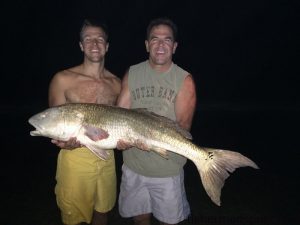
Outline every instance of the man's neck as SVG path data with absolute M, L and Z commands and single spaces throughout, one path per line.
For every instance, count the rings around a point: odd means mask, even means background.
M 87 75 L 96 79 L 103 78 L 105 75 L 105 71 L 104 62 L 98 63 L 88 62 L 84 62 L 82 65 L 83 73 Z
M 156 64 L 155 64 L 149 59 L 148 61 L 151 68 L 156 71 L 160 73 L 162 73 L 166 72 L 171 69 L 171 68 L 173 64 L 173 62 L 172 61 L 168 63 L 162 65 Z

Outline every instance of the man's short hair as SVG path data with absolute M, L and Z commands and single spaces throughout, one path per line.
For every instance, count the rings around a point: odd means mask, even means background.
M 88 27 L 97 27 L 102 29 L 105 35 L 105 37 L 104 37 L 106 42 L 108 42 L 108 29 L 105 23 L 99 21 L 95 19 L 85 19 L 82 24 L 80 32 L 80 41 L 83 41 L 83 33 L 87 26 Z
M 177 39 L 178 31 L 177 25 L 170 19 L 166 17 L 162 17 L 154 19 L 153 19 L 149 24 L 147 28 L 146 39 L 147 40 L 149 40 L 150 36 L 150 31 L 151 33 L 152 28 L 161 25 L 165 25 L 171 28 L 173 35 L 174 41 L 178 40 Z

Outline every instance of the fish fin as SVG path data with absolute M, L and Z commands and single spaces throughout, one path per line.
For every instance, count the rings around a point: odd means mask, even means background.
M 160 155 L 161 156 L 166 159 L 168 159 L 168 153 L 166 149 L 160 148 L 156 146 L 149 146 L 139 139 L 138 139 L 133 142 L 136 147 L 144 151 L 153 151 Z
M 190 140 L 192 140 L 192 136 L 190 132 L 181 127 L 177 122 L 170 119 L 164 116 L 162 116 L 150 111 L 145 108 L 134 108 L 136 109 L 131 109 L 139 113 L 143 113 L 148 115 L 149 116 L 153 117 L 159 120 L 163 125 L 164 126 L 168 126 L 177 130 L 177 132 L 178 132 L 186 138 Z
M 109 136 L 109 134 L 104 130 L 100 128 L 95 127 L 86 125 L 84 125 L 85 132 L 84 133 L 88 138 L 94 141 L 97 141 L 108 138 Z
M 133 143 L 133 145 L 140 149 L 145 151 L 149 151 L 151 150 L 149 146 L 144 142 L 140 139 L 136 139 Z
M 230 173 L 234 172 L 236 168 L 248 166 L 257 169 L 259 169 L 257 165 L 253 161 L 239 153 L 234 151 L 211 149 L 207 148 L 203 149 L 208 153 L 206 158 L 203 158 L 203 155 L 197 159 L 193 159 L 193 163 L 194 162 L 199 172 L 201 177 L 202 183 L 208 195 L 215 204 L 219 206 L 221 205 L 220 196 L 221 198 L 221 190 L 224 185 L 225 181 L 230 175 Z
M 86 144 L 86 147 L 93 153 L 98 157 L 101 159 L 106 161 L 110 156 L 110 153 L 108 151 L 101 149 L 98 147 L 94 145 L 90 144 Z
M 177 123 L 176 123 L 175 127 L 178 132 L 182 134 L 180 135 L 182 135 L 186 138 L 190 140 L 192 140 L 192 136 L 190 132 L 184 129 Z
M 151 150 L 152 150 L 161 156 L 166 159 L 169 159 L 168 155 L 168 151 L 165 149 L 157 147 L 152 147 Z

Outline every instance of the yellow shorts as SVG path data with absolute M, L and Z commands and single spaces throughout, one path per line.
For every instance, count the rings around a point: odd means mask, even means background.
M 56 177 L 57 183 L 55 188 L 55 192 L 58 206 L 61 210 L 62 220 L 64 224 L 77 224 L 83 222 L 90 223 L 92 218 L 93 212 L 95 210 L 99 212 L 108 212 L 114 207 L 116 199 L 116 178 L 114 152 L 110 150 L 111 157 L 106 161 L 102 160 L 97 157 L 89 150 L 85 148 L 80 148 L 73 150 L 61 150 L 58 157 Z

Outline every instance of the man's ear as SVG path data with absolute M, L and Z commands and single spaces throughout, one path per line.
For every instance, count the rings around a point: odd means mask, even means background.
M 149 44 L 148 40 L 145 40 L 146 51 L 149 52 Z
M 174 42 L 173 51 L 172 50 L 173 54 L 175 54 L 178 44 L 178 42 Z
M 109 43 L 107 43 L 106 46 L 106 53 L 108 51 L 109 47 Z
M 83 52 L 83 46 L 81 42 L 79 42 L 79 45 L 82 52 Z

